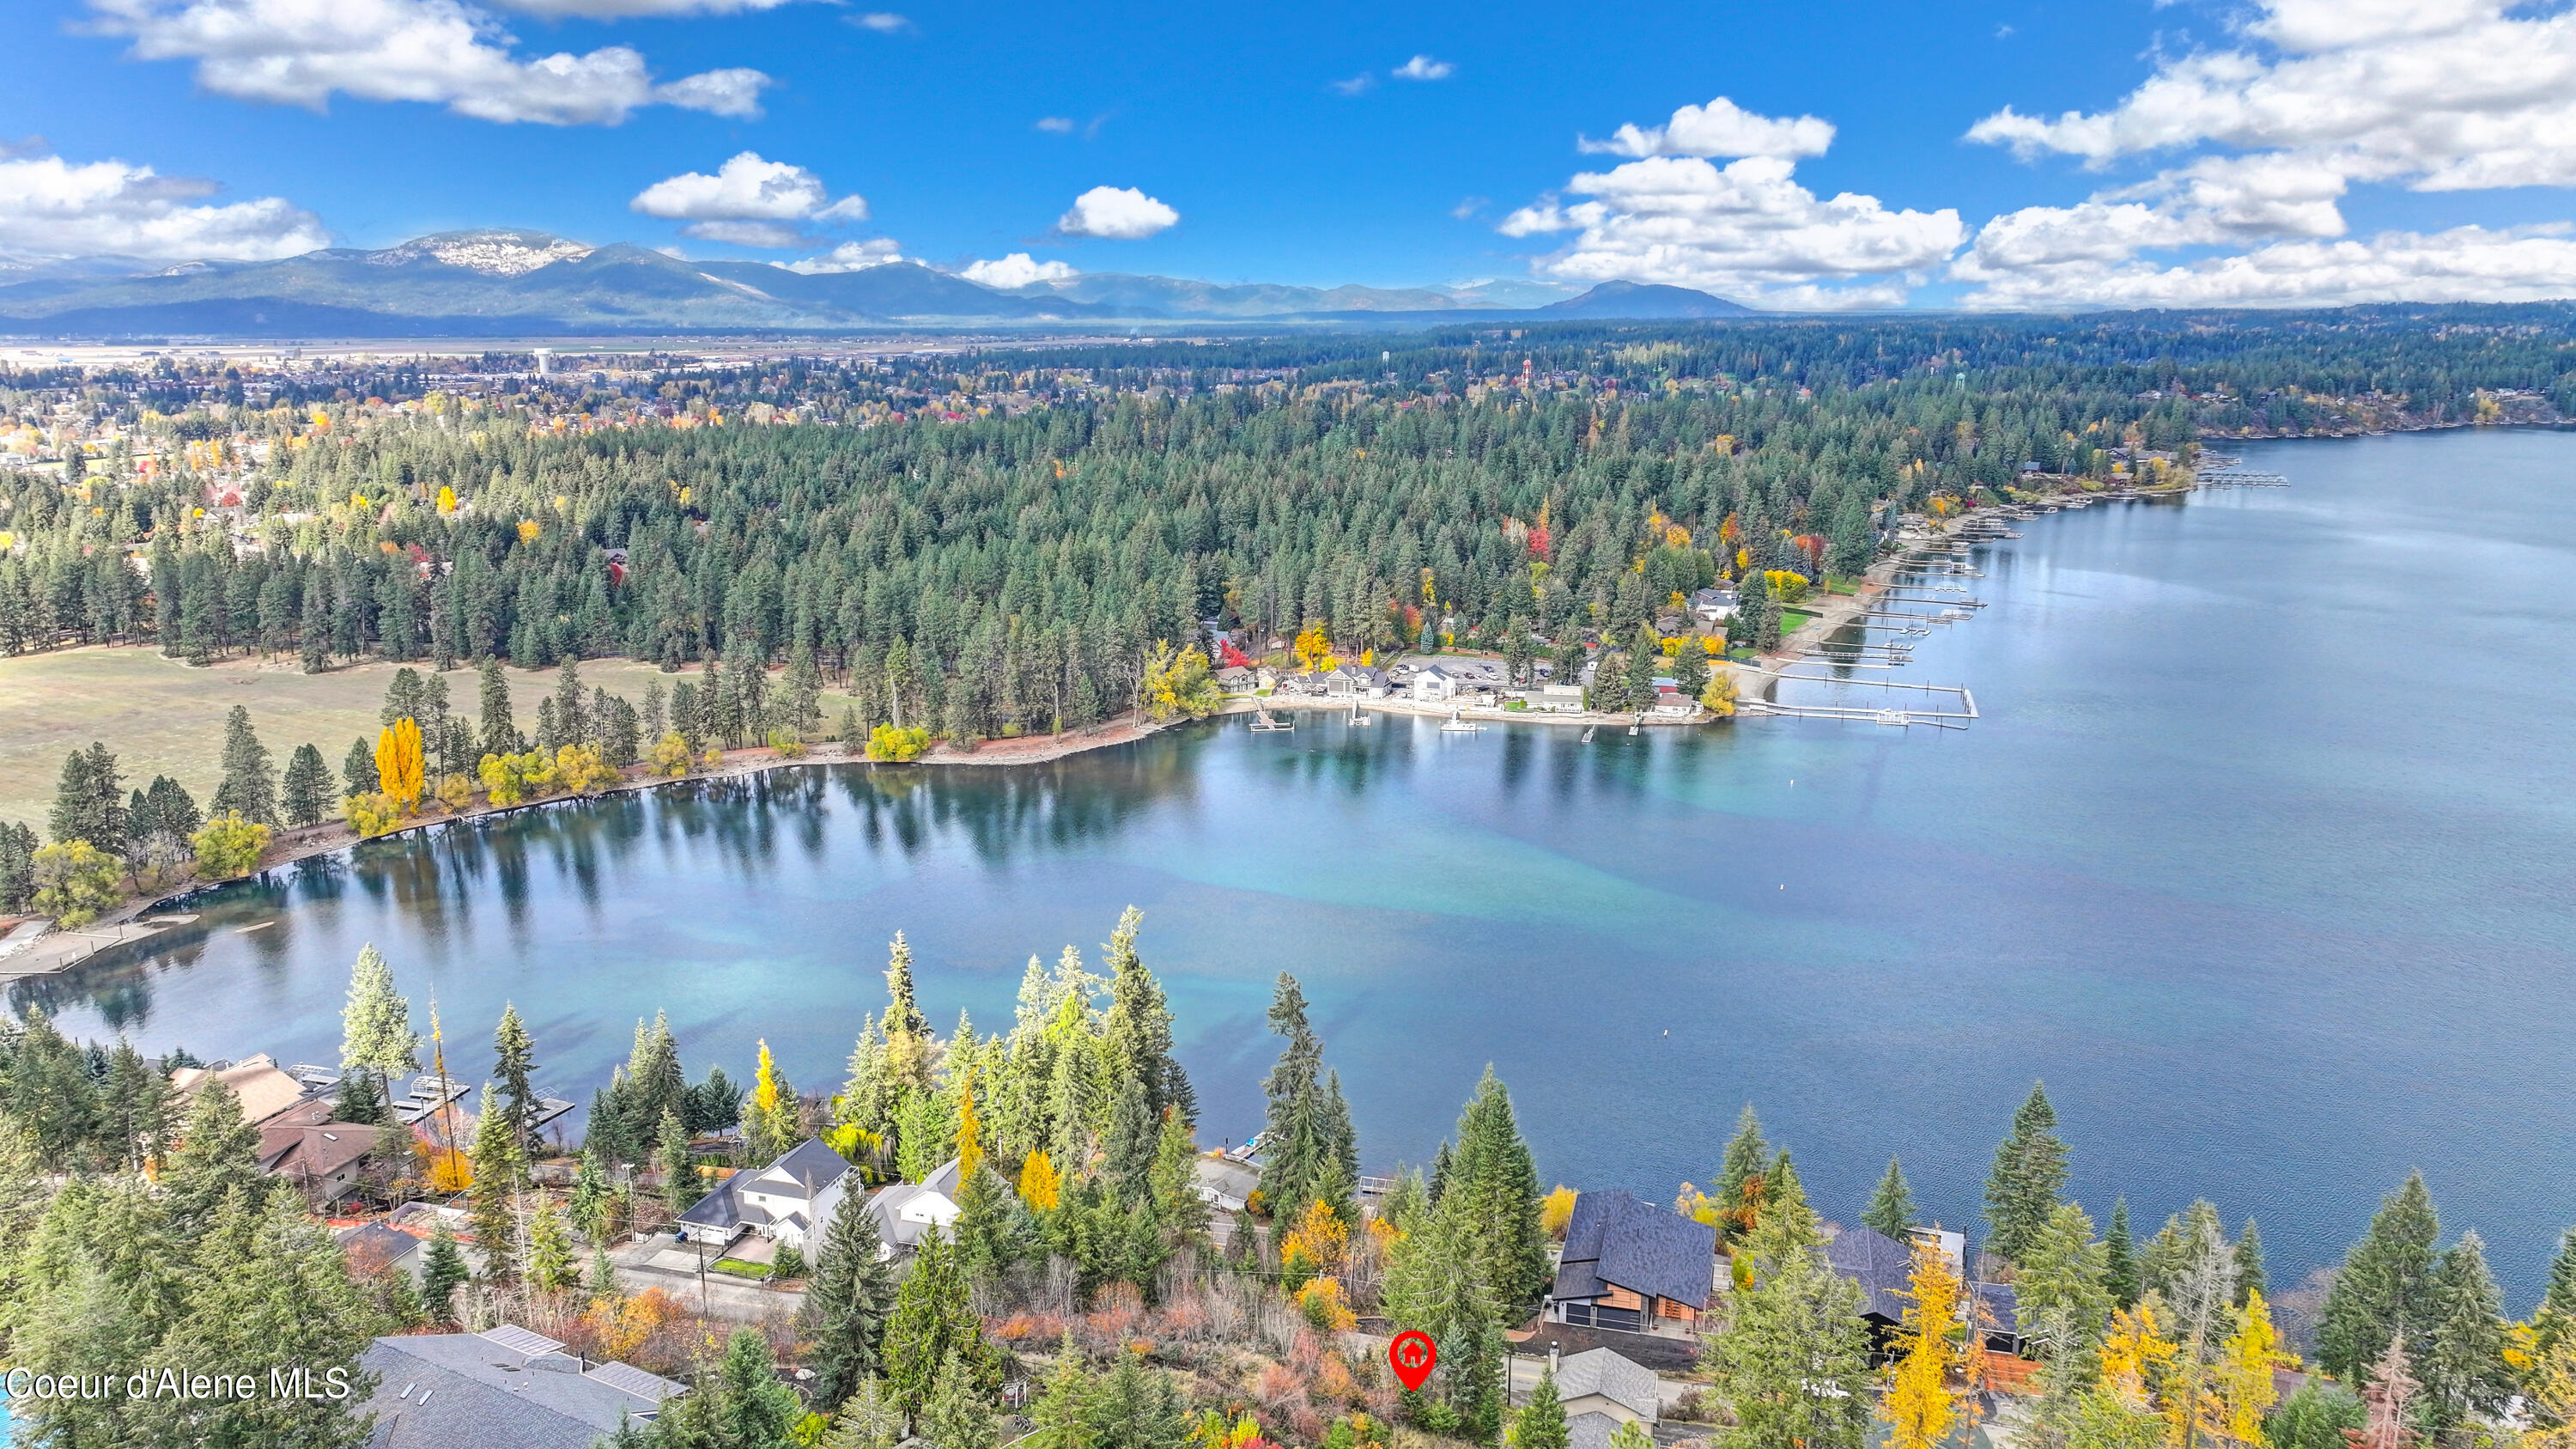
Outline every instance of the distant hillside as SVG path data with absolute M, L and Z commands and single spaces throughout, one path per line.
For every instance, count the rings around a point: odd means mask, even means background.
M 1617 319 L 1687 319 L 1750 315 L 1753 310 L 1739 303 L 1704 292 L 1671 285 L 1610 281 L 1599 284 L 1585 294 L 1536 309 L 1541 315 L 1553 318 Z
M 377 250 L 333 248 L 270 262 L 194 262 L 158 267 L 107 257 L 0 271 L 0 332 L 97 335 L 462 336 L 837 330 L 874 326 L 1101 321 L 1277 320 L 1431 322 L 1453 315 L 1499 318 L 1684 318 L 1735 315 L 1746 308 L 1688 289 L 1614 282 L 1534 310 L 1529 305 L 1561 289 L 1534 281 L 1488 281 L 1443 288 L 1313 287 L 1102 273 L 999 289 L 906 260 L 848 271 L 806 272 L 752 260 L 687 260 L 631 244 L 588 245 L 534 230 L 486 229 L 435 234 Z

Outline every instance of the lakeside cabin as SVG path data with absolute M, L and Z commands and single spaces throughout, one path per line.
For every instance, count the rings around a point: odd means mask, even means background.
M 1628 1192 L 1614 1189 L 1585 1192 L 1576 1197 L 1554 1283 L 1542 1312 L 1546 1319 L 1560 1323 L 1671 1338 L 1691 1339 L 1716 1290 L 1716 1233 L 1712 1226 L 1642 1202 Z
M 1959 1234 L 1921 1228 L 1914 1230 L 1912 1242 L 1900 1242 L 1865 1226 L 1841 1228 L 1825 1247 L 1826 1260 L 1834 1272 L 1854 1282 L 1863 1292 L 1862 1315 L 1871 1328 L 1873 1354 L 1885 1354 L 1910 1302 L 1911 1276 L 1916 1243 L 1935 1247 L 1954 1271 L 1961 1271 L 1965 1240 Z M 2008 1354 L 2020 1353 L 2024 1342 L 2018 1331 L 2015 1290 L 2008 1284 L 1972 1282 L 1966 1285 L 1988 1350 Z

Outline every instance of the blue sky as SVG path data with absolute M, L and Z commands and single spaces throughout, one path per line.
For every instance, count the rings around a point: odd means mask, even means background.
M 1062 268 L 1317 284 L 1417 285 L 1490 277 L 1678 282 L 1778 307 L 2278 302 L 2575 295 L 2576 27 L 2564 0 L 2276 0 L 2247 4 L 1375 5 L 1027 8 L 1027 14 L 810 0 L 190 0 L 25 0 L 15 84 L 0 101 L 0 255 L 280 255 L 322 240 L 375 247 L 434 230 L 498 225 L 823 266 L 911 258 L 1011 279 Z M 765 234 L 788 247 L 733 247 L 710 237 Z

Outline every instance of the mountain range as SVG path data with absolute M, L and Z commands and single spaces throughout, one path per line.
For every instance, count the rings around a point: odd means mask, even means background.
M 632 244 L 587 245 L 536 231 L 495 229 L 436 234 L 378 250 L 334 248 L 267 262 L 197 261 L 174 266 L 97 258 L 0 273 L 0 334 L 107 336 L 161 333 L 257 336 L 536 336 L 564 334 L 854 330 L 889 326 L 1271 320 L 1275 321 L 1672 318 L 1738 315 L 1748 308 L 1689 288 L 1614 282 L 1537 306 L 1495 305 L 1556 292 L 1539 284 L 1505 282 L 1418 289 L 1231 284 L 1120 274 L 1082 274 L 999 289 L 904 259 L 849 270 L 803 270 L 759 260 L 687 260 Z

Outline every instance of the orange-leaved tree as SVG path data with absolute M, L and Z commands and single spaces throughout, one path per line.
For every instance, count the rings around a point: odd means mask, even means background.
M 382 730 L 376 748 L 376 760 L 381 791 L 407 813 L 416 811 L 425 786 L 423 745 L 419 727 L 412 717 L 404 716 Z

